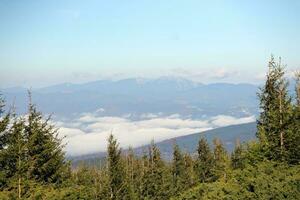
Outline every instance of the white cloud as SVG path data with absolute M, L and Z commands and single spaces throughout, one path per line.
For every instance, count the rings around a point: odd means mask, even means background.
M 68 138 L 74 137 L 77 136 L 83 135 L 86 133 L 81 130 L 77 128 L 70 128 L 62 127 L 59 129 L 60 135 L 61 133 L 63 137 L 64 136 Z
M 147 113 L 143 114 L 139 117 L 142 119 L 150 119 L 158 117 L 158 115 L 153 113 Z
M 180 77 L 191 80 L 195 82 L 202 82 L 206 83 L 219 81 L 232 82 L 237 82 L 244 81 L 244 79 L 243 79 L 246 74 L 241 70 L 230 69 L 222 67 L 218 67 L 220 68 L 206 69 L 197 69 L 189 70 L 178 68 L 171 71 L 171 76 Z M 243 78 L 241 79 L 242 76 Z
M 105 112 L 105 109 L 104 108 L 100 108 L 95 111 L 96 113 L 100 113 Z
M 255 121 L 255 117 L 253 116 L 246 117 L 242 118 L 237 118 L 230 116 L 223 115 L 219 115 L 215 117 L 212 117 L 211 122 L 211 124 L 217 127 L 221 127 L 231 125 L 233 125 L 247 123 Z
M 236 124 L 251 122 L 255 120 L 254 116 L 241 118 L 237 118 L 230 116 L 221 115 L 210 118 L 206 120 L 183 119 L 178 115 L 173 115 L 166 117 L 156 117 L 148 119 L 144 119 L 137 121 L 133 121 L 126 118 L 118 117 L 99 117 L 94 114 L 87 113 L 78 118 L 70 121 L 56 122 L 56 125 L 60 127 L 59 131 L 61 136 L 65 136 L 64 143 L 66 143 L 66 153 L 73 156 L 105 151 L 108 137 L 111 133 L 116 137 L 122 148 L 128 148 L 129 146 L 136 147 L 147 144 L 153 139 L 157 142 L 175 137 L 196 133 L 218 127 Z
M 236 76 L 240 75 L 239 74 L 239 72 L 234 70 L 230 70 L 223 68 L 219 68 L 215 70 L 214 70 L 213 74 L 210 74 L 211 79 L 212 78 L 219 79 L 230 78 Z
M 254 75 L 254 79 L 261 82 L 265 80 L 266 78 L 266 72 L 259 72 L 261 73 L 256 73 L 258 74 Z

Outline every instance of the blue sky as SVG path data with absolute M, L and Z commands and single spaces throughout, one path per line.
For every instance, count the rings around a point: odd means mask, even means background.
M 21 86 L 31 86 L 35 87 L 64 82 L 79 82 L 106 78 L 151 77 L 170 75 L 189 77 L 204 82 L 224 81 L 235 82 L 256 82 L 264 72 L 270 55 L 281 56 L 291 70 L 300 68 L 300 1 L 198 1 L 170 1 L 114 0 L 108 1 L 44 0 L 26 1 L 1 0 L 0 8 L 0 87 Z

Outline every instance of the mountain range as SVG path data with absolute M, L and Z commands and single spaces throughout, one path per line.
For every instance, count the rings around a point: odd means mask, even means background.
M 104 116 L 122 116 L 130 114 L 131 119 L 139 119 L 144 113 L 152 113 L 162 115 L 178 114 L 185 117 L 194 118 L 203 118 L 218 115 L 229 115 L 237 117 L 248 115 L 255 115 L 258 111 L 258 103 L 256 93 L 258 90 L 258 86 L 250 84 L 234 84 L 224 83 L 204 84 L 180 78 L 164 77 L 156 79 L 127 79 L 115 81 L 109 80 L 103 80 L 79 84 L 66 83 L 42 88 L 32 89 L 32 93 L 33 101 L 42 112 L 49 114 L 54 113 L 54 115 L 64 117 L 72 117 L 84 112 L 97 112 L 97 115 Z M 9 105 L 14 103 L 19 113 L 24 113 L 27 109 L 28 96 L 26 88 L 19 87 L 15 88 L 5 88 L 0 90 Z

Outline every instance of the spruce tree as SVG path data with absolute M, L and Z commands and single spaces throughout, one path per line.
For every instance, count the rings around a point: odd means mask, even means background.
M 7 181 L 5 168 L 7 165 L 7 160 L 5 152 L 5 146 L 6 148 L 8 144 L 9 134 L 8 124 L 10 123 L 10 113 L 4 114 L 4 109 L 3 109 L 5 105 L 1 95 L 0 96 L 0 189 L 6 185 Z
M 9 137 L 7 147 L 4 152 L 6 160 L 7 161 L 4 169 L 6 170 L 6 178 L 11 180 L 12 187 L 17 188 L 18 194 L 18 198 L 20 199 L 22 195 L 22 189 L 25 181 L 27 180 L 26 173 L 28 162 L 26 153 L 28 152 L 26 140 L 24 136 L 24 134 L 25 120 L 21 118 L 17 119 L 15 118 L 11 128 L 10 127 L 9 133 Z
M 280 59 L 277 63 L 272 55 L 269 65 L 269 70 L 267 75 L 267 79 L 265 85 L 260 89 L 260 93 L 258 94 L 260 101 L 260 105 L 261 111 L 258 122 L 258 130 L 257 135 L 260 140 L 266 151 L 266 155 L 271 159 L 279 160 L 283 160 L 285 157 L 287 152 L 286 145 L 286 140 L 288 140 L 289 135 L 289 126 L 291 122 L 292 110 L 291 99 L 288 93 L 287 89 L 288 83 L 284 76 L 285 72 Z
M 231 155 L 231 165 L 233 169 L 240 169 L 244 168 L 245 164 L 245 158 L 243 146 L 241 145 L 239 141 L 237 141 L 235 147 L 235 148 Z
M 213 156 L 208 143 L 206 139 L 202 137 L 199 141 L 197 149 L 197 158 L 195 168 L 196 168 L 195 170 L 198 175 L 198 178 L 200 182 L 205 182 L 209 181 L 212 175 L 211 170 L 212 170 L 213 160 Z
M 164 163 L 161 157 L 159 149 L 156 146 L 152 140 L 149 150 L 148 163 L 147 170 L 144 175 L 143 180 L 143 184 L 142 195 L 143 199 L 149 199 L 158 200 L 166 198 L 168 194 L 168 192 L 165 188 L 164 166 Z
M 216 180 L 220 178 L 225 179 L 227 178 L 227 172 L 229 168 L 229 158 L 227 152 L 222 143 L 220 139 L 215 138 L 213 142 L 214 146 L 213 161 L 213 170 L 212 168 L 213 179 Z
M 110 190 L 109 199 L 117 200 L 122 199 L 129 199 L 127 191 L 127 186 L 125 180 L 125 171 L 121 156 L 121 149 L 120 149 L 116 139 L 111 134 L 108 139 L 107 158 L 107 162 L 109 181 L 109 186 Z
M 27 140 L 28 150 L 28 174 L 29 178 L 40 182 L 49 183 L 59 183 L 69 176 L 69 164 L 65 160 L 65 155 L 62 148 L 61 140 L 58 136 L 58 130 L 54 126 L 49 123 L 51 118 L 43 119 L 42 113 L 37 111 L 36 106 L 31 103 L 31 95 L 29 107 L 28 120 L 25 127 L 25 136 Z
M 290 124 L 290 128 L 289 135 L 286 140 L 286 149 L 288 154 L 287 157 L 289 163 L 294 164 L 299 164 L 300 162 L 300 113 L 300 72 L 296 72 L 295 74 L 296 86 L 295 88 L 296 92 L 296 97 L 295 102 L 293 108 L 293 113 L 292 120 Z
M 126 172 L 126 184 L 128 188 L 129 196 L 131 200 L 137 200 L 139 196 L 140 172 L 138 168 L 138 163 L 137 159 L 134 154 L 134 150 L 130 147 L 125 158 L 126 166 L 125 164 Z
M 143 154 L 141 158 L 138 166 L 141 168 L 137 169 L 140 171 L 140 177 L 138 180 L 139 184 L 140 183 L 138 191 L 139 195 L 138 195 L 140 199 L 146 199 L 145 195 L 146 196 L 148 192 L 148 185 L 149 181 L 148 180 L 150 168 L 148 154 L 149 154 L 145 148 L 143 150 Z
M 0 151 L 5 147 L 8 140 L 8 133 L 7 129 L 10 119 L 10 113 L 4 114 L 4 109 L 5 103 L 1 95 L 0 96 Z
M 194 169 L 195 165 L 194 161 L 192 157 L 189 153 L 184 153 L 185 172 L 184 181 L 186 189 L 191 187 L 195 184 L 196 176 L 195 171 Z
M 295 72 L 295 77 L 296 83 L 295 87 L 296 95 L 296 106 L 298 106 L 299 108 L 300 104 L 300 71 L 296 71 L 298 72 Z
M 175 195 L 177 191 L 182 190 L 183 190 L 186 185 L 185 184 L 186 175 L 185 162 L 184 158 L 177 144 L 174 144 L 173 151 L 173 156 L 172 169 L 173 185 L 172 183 L 173 189 Z

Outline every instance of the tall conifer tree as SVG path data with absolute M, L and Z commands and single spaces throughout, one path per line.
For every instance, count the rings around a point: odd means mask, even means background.
M 120 149 L 116 139 L 111 134 L 108 139 L 107 158 L 107 163 L 109 180 L 109 184 L 110 190 L 109 199 L 117 200 L 122 199 L 129 199 L 127 191 L 127 187 L 125 179 L 126 178 L 125 173 L 124 165 L 122 161 L 121 153 L 121 149 Z
M 126 164 L 125 166 L 126 170 L 126 184 L 128 188 L 128 194 L 131 200 L 137 200 L 139 195 L 140 173 L 140 169 L 138 169 L 138 162 L 136 156 L 135 158 L 134 150 L 130 147 L 125 158 Z
M 157 200 L 161 199 L 166 198 L 165 182 L 164 171 L 164 163 L 161 157 L 159 149 L 156 146 L 152 140 L 150 147 L 149 146 L 148 166 L 143 178 L 143 183 L 144 181 L 142 192 L 143 199 L 150 199 Z
M 269 70 L 267 75 L 267 79 L 265 84 L 258 95 L 260 100 L 260 106 L 261 110 L 260 116 L 258 122 L 258 130 L 257 135 L 261 142 L 264 147 L 265 147 L 267 156 L 272 159 L 284 159 L 286 155 L 286 145 L 285 141 L 288 140 L 289 132 L 289 125 L 291 122 L 292 111 L 291 100 L 287 90 L 288 83 L 284 76 L 284 69 L 282 65 L 280 59 L 277 63 L 272 55 L 269 65 Z
M 27 155 L 28 150 L 27 145 L 26 139 L 24 134 L 25 120 L 21 118 L 17 119 L 14 117 L 15 118 L 11 128 L 10 127 L 9 134 L 9 138 L 7 147 L 5 150 L 5 157 L 7 161 L 7 164 L 5 168 L 7 173 L 6 172 L 7 178 L 12 178 L 13 186 L 17 188 L 18 194 L 18 198 L 21 199 L 22 194 L 22 190 L 24 183 L 27 179 L 26 174 L 28 164 Z
M 185 174 L 184 179 L 185 179 L 184 184 L 185 182 L 185 187 L 189 188 L 193 186 L 195 184 L 196 176 L 194 168 L 195 163 L 192 157 L 189 153 L 184 153 L 185 170 Z
M 231 155 L 231 165 L 233 169 L 240 169 L 244 168 L 245 164 L 245 158 L 243 146 L 240 143 L 238 139 L 236 142 L 235 148 Z
M 295 75 L 296 85 L 295 89 L 296 93 L 296 97 L 294 106 L 293 107 L 293 116 L 290 125 L 289 137 L 286 140 L 286 147 L 288 155 L 287 156 L 288 162 L 292 164 L 299 164 L 300 162 L 300 113 L 300 72 L 296 72 Z
M 196 167 L 196 172 L 198 175 L 199 181 L 201 182 L 205 182 L 209 181 L 212 175 L 211 170 L 212 170 L 213 160 L 213 156 L 208 143 L 206 139 L 202 137 L 199 141 L 197 151 L 198 154 L 195 167 Z
M 65 159 L 65 155 L 62 148 L 61 140 L 58 136 L 58 130 L 54 126 L 50 124 L 50 118 L 44 120 L 42 113 L 37 111 L 36 106 L 31 103 L 31 95 L 29 94 L 30 101 L 29 106 L 28 121 L 25 127 L 25 136 L 27 140 L 28 144 L 28 172 L 29 178 L 42 182 L 58 183 L 64 180 L 69 174 L 69 166 Z
M 7 162 L 5 151 L 5 148 L 8 144 L 9 134 L 8 125 L 10 121 L 10 113 L 4 114 L 4 107 L 5 105 L 1 95 L 0 96 L 0 188 L 1 188 L 5 185 L 6 185 L 7 180 L 6 176 L 7 176 L 5 169 L 7 165 L 8 160 Z
M 186 175 L 185 162 L 184 158 L 177 144 L 174 144 L 173 151 L 173 157 L 172 168 L 173 186 L 174 194 L 176 194 L 176 192 L 185 188 Z
M 213 179 L 216 180 L 220 178 L 222 178 L 226 179 L 228 168 L 229 170 L 229 158 L 227 152 L 222 143 L 221 140 L 216 138 L 213 142 L 214 144 L 213 163 L 213 167 L 212 171 L 213 175 Z
M 4 114 L 4 109 L 5 103 L 1 95 L 0 96 L 0 151 L 4 148 L 7 142 L 8 138 L 8 131 L 7 127 L 9 123 L 10 119 L 10 113 Z

